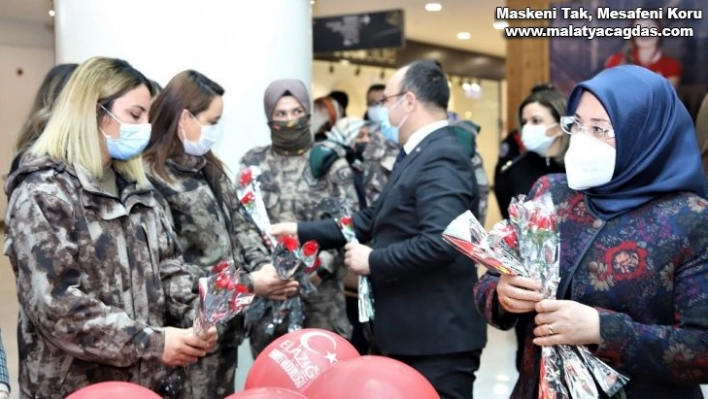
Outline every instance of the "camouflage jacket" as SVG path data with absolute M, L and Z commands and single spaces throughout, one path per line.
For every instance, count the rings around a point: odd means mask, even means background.
M 20 308 L 18 341 L 20 362 L 19 384 L 22 397 L 50 399 L 59 398 L 93 383 L 112 380 L 133 382 L 157 391 L 165 374 L 165 368 L 160 362 L 164 347 L 163 327 L 170 324 L 188 326 L 194 318 L 198 297 L 192 293 L 193 271 L 183 264 L 176 238 L 152 188 L 140 188 L 117 175 L 120 198 L 110 196 L 81 166 L 70 166 L 46 157 L 26 161 L 6 182 L 5 189 L 9 202 L 6 218 L 5 254 L 9 257 L 15 274 Z
M 397 144 L 385 139 L 382 133 L 377 131 L 370 134 L 370 141 L 366 146 L 363 154 L 364 164 L 364 183 L 366 194 L 367 204 L 370 205 L 376 200 L 383 189 L 393 169 L 400 148 Z
M 259 180 L 269 218 L 272 223 L 317 220 L 328 217 L 317 206 L 324 197 L 346 198 L 352 203 L 353 211 L 357 210 L 357 198 L 353 183 L 351 168 L 344 158 L 337 159 L 332 165 L 326 175 L 318 179 L 313 177 L 310 167 L 310 149 L 297 156 L 280 155 L 271 150 L 270 145 L 249 150 L 240 161 L 243 166 L 256 165 L 263 171 Z M 346 273 L 343 258 L 338 251 L 328 251 L 320 256 L 323 267 L 333 274 L 334 278 L 325 279 L 315 293 L 304 299 L 305 304 L 306 326 L 324 328 L 346 336 L 350 335 L 351 327 L 346 316 L 342 281 Z
M 375 132 L 371 134 L 371 138 L 363 153 L 364 161 L 364 171 L 365 175 L 364 180 L 367 202 L 370 206 L 376 200 L 384 187 L 391 173 L 400 148 L 397 144 L 385 139 L 383 135 L 379 132 Z M 475 153 L 471 157 L 471 161 L 474 168 L 480 197 L 478 213 L 478 219 L 483 225 L 486 219 L 488 203 L 488 197 L 490 189 L 488 180 L 483 164 L 483 159 L 478 149 L 475 149 Z M 469 138 L 474 140 L 474 136 Z
M 233 260 L 236 265 L 249 272 L 271 261 L 269 254 L 256 227 L 244 218 L 239 209 L 241 205 L 237 197 L 235 187 L 226 175 L 222 174 L 219 186 L 224 202 L 218 200 L 214 190 L 206 179 L 202 171 L 207 162 L 205 158 L 184 154 L 178 158 L 169 159 L 166 163 L 166 169 L 171 181 L 166 180 L 154 173 L 148 171 L 150 181 L 165 199 L 186 262 L 201 266 L 204 275 L 208 275 L 211 267 L 223 260 Z M 238 317 L 226 325 L 218 324 L 221 347 L 238 347 L 245 337 L 242 317 Z M 240 282 L 254 289 L 252 280 L 248 274 L 242 274 Z
M 224 173 L 221 178 L 219 186 L 223 199 L 222 204 L 218 201 L 214 190 L 201 172 L 206 163 L 206 158 L 183 155 L 177 159 L 168 159 L 166 168 L 172 181 L 167 181 L 154 173 L 148 172 L 151 183 L 161 192 L 168 204 L 175 228 L 183 253 L 185 261 L 202 266 L 206 271 L 220 261 L 230 259 L 247 271 L 251 271 L 270 261 L 269 253 L 257 228 L 243 216 L 234 185 Z

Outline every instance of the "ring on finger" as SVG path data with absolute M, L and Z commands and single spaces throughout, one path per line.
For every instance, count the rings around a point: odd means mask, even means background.
M 551 325 L 548 325 L 549 334 L 547 335 L 555 335 L 556 333 L 553 329 Z
M 514 307 L 511 302 L 511 298 L 507 297 L 509 296 L 504 296 L 502 299 L 502 301 L 507 307 L 512 308 Z

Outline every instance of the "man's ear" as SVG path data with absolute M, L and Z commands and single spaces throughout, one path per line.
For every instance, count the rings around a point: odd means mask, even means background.
M 409 91 L 404 94 L 404 100 L 403 100 L 406 111 L 410 112 L 416 109 L 419 104 L 419 102 L 415 94 L 414 93 Z

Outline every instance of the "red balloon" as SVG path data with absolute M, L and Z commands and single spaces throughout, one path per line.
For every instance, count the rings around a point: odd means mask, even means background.
M 362 356 L 362 357 L 337 364 L 318 377 L 303 393 L 310 399 L 350 399 L 373 398 L 400 399 L 440 399 L 440 397 L 428 380 L 412 367 L 393 359 L 379 356 Z
M 248 389 L 229 396 L 224 399 L 308 399 L 307 397 L 297 392 L 283 388 L 275 387 L 264 387 L 260 388 Z
M 94 384 L 83 388 L 69 395 L 66 399 L 122 399 L 126 398 L 135 399 L 161 399 L 160 395 L 144 387 L 132 383 L 112 381 Z
M 318 329 L 303 329 L 285 335 L 277 339 L 265 348 L 252 365 L 245 384 L 245 389 L 264 387 L 280 387 L 302 393 L 304 389 L 324 371 L 341 362 L 360 357 L 356 349 L 346 340 L 340 336 L 329 331 Z

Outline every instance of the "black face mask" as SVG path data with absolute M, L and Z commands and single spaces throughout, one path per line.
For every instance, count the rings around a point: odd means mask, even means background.
M 268 122 L 271 130 L 271 136 L 272 146 L 275 151 L 279 153 L 290 154 L 298 154 L 310 147 L 313 143 L 313 139 L 310 127 L 309 116 L 303 116 L 303 117 L 290 121 L 285 122 L 273 121 Z
M 355 150 L 356 158 L 363 161 L 363 154 L 367 146 L 368 142 L 357 142 L 359 143 L 355 143 Z

